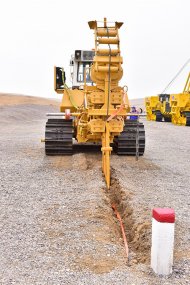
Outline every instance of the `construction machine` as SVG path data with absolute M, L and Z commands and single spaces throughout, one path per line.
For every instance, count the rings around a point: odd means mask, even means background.
M 47 114 L 49 118 L 46 124 L 45 137 L 45 151 L 47 155 L 71 155 L 73 152 L 73 140 L 75 139 L 78 144 L 83 143 L 94 143 L 101 144 L 102 158 L 102 167 L 108 190 L 110 186 L 110 156 L 112 149 L 119 155 L 143 155 L 145 147 L 145 136 L 144 125 L 138 120 L 130 120 L 130 107 L 127 92 L 127 86 L 122 87 L 118 85 L 123 73 L 122 65 L 123 61 L 121 56 L 120 47 L 119 30 L 123 23 L 121 22 L 108 22 L 105 17 L 103 22 L 92 21 L 88 22 L 90 29 L 94 30 L 95 40 L 95 49 L 91 51 L 76 50 L 74 55 L 71 60 L 70 64 L 72 68 L 72 88 L 67 87 L 64 69 L 59 67 L 54 67 L 55 75 L 55 91 L 63 95 L 60 107 L 60 113 L 53 113 Z
M 146 97 L 145 99 L 145 103 L 147 116 L 147 120 L 158 121 L 162 121 L 164 117 L 164 122 L 171 122 L 178 125 L 190 126 L 190 74 L 189 72 L 185 85 L 183 92 L 178 94 L 162 94 L 155 96 Z
M 178 94 L 171 94 L 170 99 L 171 109 L 172 119 L 172 123 L 179 125 L 190 126 L 190 72 L 189 72 L 185 85 L 183 92 Z
M 147 120 L 157 121 L 160 122 L 164 119 L 165 122 L 171 122 L 171 112 L 170 99 L 170 95 L 168 94 L 158 94 L 160 95 L 147 97 L 145 99 L 145 103 L 147 118 Z
M 147 120 L 156 121 L 162 121 L 162 115 L 160 109 L 161 111 L 161 104 L 159 100 L 159 97 L 157 96 L 149 96 L 151 97 L 146 97 L 145 100 L 145 104 L 146 110 Z
M 159 99 L 161 103 L 161 113 L 163 118 L 165 122 L 171 122 L 171 111 L 170 98 L 170 94 L 160 94 L 159 97 Z

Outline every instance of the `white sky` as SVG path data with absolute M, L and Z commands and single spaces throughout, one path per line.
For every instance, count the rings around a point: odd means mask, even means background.
M 53 87 L 53 65 L 64 66 L 67 72 L 67 78 L 69 78 L 69 59 L 75 49 L 94 49 L 94 38 L 93 31 L 89 29 L 87 22 L 91 20 L 102 20 L 105 16 L 110 21 L 123 21 L 124 25 L 120 28 L 121 51 L 124 61 L 124 75 L 120 85 L 128 84 L 129 90 L 129 98 L 138 98 L 153 95 L 160 93 L 190 56 L 190 22 L 189 18 L 190 0 L 119 0 L 115 1 L 109 0 L 98 0 L 94 1 L 80 0 L 75 1 L 61 0 L 0 0 L 0 92 L 6 92 L 46 97 L 57 97 Z M 176 93 L 182 91 L 187 75 L 190 70 L 190 65 L 188 65 L 175 83 L 168 91 Z

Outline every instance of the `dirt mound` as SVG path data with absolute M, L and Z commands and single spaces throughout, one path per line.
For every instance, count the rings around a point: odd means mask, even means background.
M 8 106 L 32 104 L 39 105 L 46 105 L 59 106 L 59 101 L 54 100 L 40 97 L 29 96 L 14 94 L 4 93 L 0 93 L 0 106 Z
M 130 99 L 129 102 L 130 100 L 130 105 L 133 106 L 135 106 L 137 108 L 142 108 L 142 109 L 144 112 L 145 108 L 144 98 L 140 98 L 138 99 Z
M 16 123 L 23 122 L 30 122 L 33 120 L 43 119 L 42 118 L 46 119 L 46 113 L 49 112 L 59 112 L 59 101 L 44 98 L 29 96 L 9 94 L 4 94 L 0 93 L 0 123 L 3 124 L 9 123 L 13 124 L 15 121 Z

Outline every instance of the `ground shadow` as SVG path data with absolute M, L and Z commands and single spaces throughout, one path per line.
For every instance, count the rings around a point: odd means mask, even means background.
M 74 143 L 73 146 L 73 152 L 74 154 L 81 153 L 100 153 L 101 151 L 101 145 L 93 144 L 86 144 L 88 143 L 82 144 Z

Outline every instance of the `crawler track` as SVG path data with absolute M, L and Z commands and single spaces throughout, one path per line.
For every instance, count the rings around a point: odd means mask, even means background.
M 46 122 L 45 137 L 45 151 L 46 155 L 72 155 L 73 151 L 73 147 L 72 142 L 73 132 L 72 119 L 68 120 L 62 119 L 48 119 L 47 124 Z
M 114 151 L 119 155 L 130 155 L 135 156 L 137 153 L 137 149 L 135 148 L 140 147 L 138 148 L 138 152 L 139 156 L 144 154 L 145 144 L 145 132 L 143 123 L 140 123 L 136 121 L 132 120 L 125 120 L 125 124 L 123 132 L 117 137 L 114 140 Z M 137 138 L 138 135 L 138 140 Z

